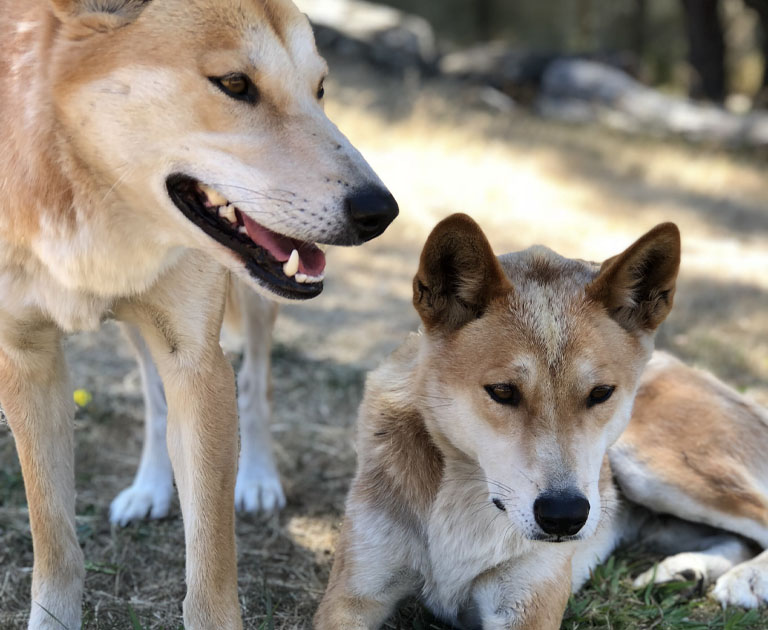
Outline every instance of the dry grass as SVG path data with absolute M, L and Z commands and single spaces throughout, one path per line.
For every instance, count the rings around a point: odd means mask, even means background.
M 417 322 L 410 306 L 410 283 L 421 244 L 435 222 L 452 211 L 466 211 L 480 220 L 499 253 L 541 242 L 567 255 L 595 259 L 613 255 L 658 221 L 676 220 L 685 238 L 680 292 L 674 314 L 659 336 L 660 345 L 710 369 L 759 400 L 768 404 L 768 185 L 761 156 L 730 155 L 711 148 L 628 138 L 599 130 L 552 125 L 519 112 L 504 116 L 483 108 L 477 91 L 443 83 L 420 85 L 413 77 L 403 82 L 339 60 L 331 60 L 336 76 L 329 86 L 329 112 L 375 166 L 401 202 L 402 217 L 384 237 L 360 249 L 336 251 L 331 255 L 326 293 L 312 303 L 284 308 L 276 332 L 274 433 L 290 505 L 277 519 L 238 518 L 241 599 L 247 628 L 306 628 L 324 587 L 354 459 L 352 429 L 365 371 L 390 351 Z M 85 628 L 179 629 L 183 590 L 182 528 L 177 508 L 169 520 L 113 530 L 106 519 L 110 500 L 131 480 L 141 446 L 141 403 L 137 370 L 113 326 L 96 335 L 78 335 L 68 342 L 74 385 L 91 390 L 95 398 L 77 417 L 78 531 L 87 561 Z M 629 565 L 619 563 L 601 573 L 587 592 L 574 600 L 565 628 L 756 628 L 752 620 L 727 617 L 698 600 L 689 605 L 663 591 L 635 594 L 625 585 Z M 23 628 L 29 604 L 29 584 L 32 555 L 22 483 L 9 430 L 0 430 L 0 629 Z M 412 606 L 390 628 L 440 628 Z

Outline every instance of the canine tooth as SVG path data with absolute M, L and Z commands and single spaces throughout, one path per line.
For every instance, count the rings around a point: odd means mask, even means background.
M 330 246 L 326 244 L 316 244 L 316 247 L 321 251 L 325 254 L 328 250 Z
M 239 233 L 242 234 L 247 235 L 247 228 L 246 230 L 245 226 L 240 226 L 238 230 Z
M 300 259 L 298 251 L 295 249 L 293 249 L 290 256 L 289 260 L 284 263 L 283 270 L 285 275 L 289 277 L 293 277 L 297 275 Z
M 206 194 L 209 200 L 213 206 L 224 206 L 228 203 L 226 199 L 217 191 L 201 183 L 200 187 L 202 191 Z
M 298 273 L 294 276 L 294 280 L 299 283 L 307 283 L 309 279 L 307 275 L 299 273 Z
M 226 219 L 233 224 L 237 223 L 237 219 L 234 206 L 229 205 L 225 205 L 219 209 L 219 216 Z

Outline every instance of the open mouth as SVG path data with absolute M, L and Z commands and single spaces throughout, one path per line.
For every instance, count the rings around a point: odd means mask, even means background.
M 280 296 L 291 299 L 310 299 L 322 293 L 326 260 L 323 251 L 315 244 L 302 241 L 273 231 L 259 224 L 212 188 L 186 175 L 174 174 L 165 181 L 170 198 L 186 217 L 212 238 L 237 254 L 242 260 L 250 274 L 268 289 Z

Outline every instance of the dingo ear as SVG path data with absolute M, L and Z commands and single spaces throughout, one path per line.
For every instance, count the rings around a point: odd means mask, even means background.
M 657 226 L 642 237 L 621 254 L 605 261 L 598 276 L 587 288 L 587 294 L 596 301 L 602 303 L 611 315 L 621 326 L 630 331 L 641 330 L 648 332 L 654 331 L 668 315 L 672 307 L 676 280 L 680 263 L 680 232 L 674 223 L 665 223 Z
M 459 328 L 473 319 L 480 317 L 492 299 L 512 289 L 484 234 L 475 221 L 465 214 L 454 214 L 440 222 L 432 231 L 422 251 L 419 269 L 413 281 L 413 303 L 428 331 L 438 329 L 448 332 Z
M 122 26 L 134 20 L 150 0 L 50 0 L 53 11 L 57 18 L 64 23 L 68 23 L 74 20 L 80 21 L 87 28 L 97 31 L 102 31 Z

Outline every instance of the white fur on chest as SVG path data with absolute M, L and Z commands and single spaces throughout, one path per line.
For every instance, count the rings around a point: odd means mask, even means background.
M 424 595 L 425 603 L 436 613 L 445 618 L 455 618 L 460 608 L 468 602 L 473 582 L 480 575 L 489 569 L 529 552 L 534 544 L 524 538 L 512 527 L 507 514 L 501 511 L 491 502 L 485 481 L 478 477 L 478 481 L 467 481 L 477 476 L 477 472 L 460 468 L 456 470 L 448 470 L 431 512 L 427 526 L 428 540 L 429 571 L 425 578 Z
M 157 238 L 157 233 L 148 222 L 126 212 L 105 212 L 93 216 L 86 220 L 78 220 L 74 227 L 43 223 L 39 234 L 32 243 L 32 250 L 53 277 L 64 287 L 107 297 L 121 297 L 141 293 L 154 283 L 161 273 L 178 260 L 183 250 Z
M 96 329 L 108 314 L 113 303 L 112 299 L 76 289 L 71 289 L 61 285 L 41 262 L 33 257 L 13 249 L 0 241 L 0 247 L 3 251 L 0 255 L 0 311 L 4 312 L 13 320 L 23 321 L 42 317 L 54 321 L 61 330 L 68 332 Z
M 75 248 L 60 245 L 61 263 L 56 266 L 57 256 L 54 247 L 46 252 L 51 264 L 45 264 L 35 256 L 18 248 L 14 248 L 0 240 L 0 309 L 12 318 L 22 320 L 41 316 L 51 320 L 64 332 L 95 330 L 110 313 L 114 304 L 119 298 L 140 293 L 152 284 L 164 269 L 169 268 L 178 257 L 177 252 L 161 261 L 154 257 L 142 258 L 143 251 L 129 257 L 126 252 L 110 259 L 106 254 L 100 257 L 83 256 L 79 262 L 74 255 Z
M 138 238 L 134 232 L 140 227 L 132 220 L 117 224 L 96 219 L 73 227 L 53 224 L 41 225 L 41 231 L 27 247 L 14 246 L 0 240 L 0 308 L 14 319 L 27 319 L 31 316 L 42 316 L 52 320 L 65 332 L 97 329 L 117 299 L 142 293 L 155 283 L 162 273 L 178 262 L 184 250 L 153 241 L 152 237 Z

